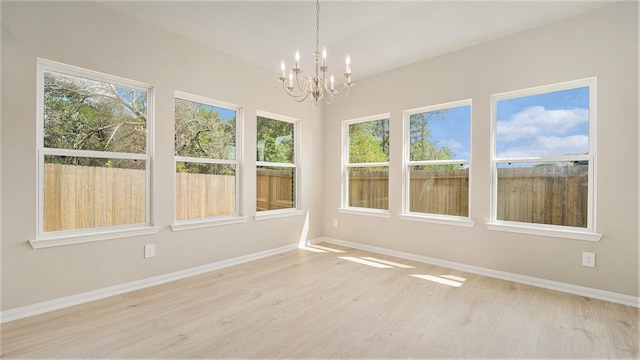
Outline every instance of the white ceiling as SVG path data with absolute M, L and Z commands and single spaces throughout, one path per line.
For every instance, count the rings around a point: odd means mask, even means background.
M 593 1 L 320 1 L 320 47 L 326 46 L 328 53 L 328 64 L 337 75 L 344 71 L 344 57 L 350 53 L 355 80 L 371 75 L 553 22 L 611 4 L 615 0 Z M 110 8 L 198 41 L 255 64 L 278 74 L 281 60 L 285 60 L 288 69 L 292 66 L 295 50 L 299 49 L 303 58 L 302 67 L 309 70 L 312 65 L 312 53 L 315 49 L 315 1 L 137 1 L 104 3 Z

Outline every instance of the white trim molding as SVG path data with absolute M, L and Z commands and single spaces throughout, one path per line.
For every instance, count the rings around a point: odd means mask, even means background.
M 299 248 L 299 243 L 292 244 L 224 260 L 204 265 L 144 279 L 99 289 L 83 293 L 50 300 L 22 307 L 7 310 L 0 312 L 0 323 L 4 323 L 60 309 L 101 299 L 161 284 L 185 278 L 244 263 L 275 255 Z
M 439 266 L 470 273 L 533 286 L 562 292 L 620 304 L 640 308 L 640 297 L 633 296 L 597 289 L 565 283 L 491 269 L 445 260 L 418 255 L 354 242 L 325 237 L 321 237 L 308 242 L 311 244 L 325 242 L 333 244 L 377 253 L 415 261 L 427 264 Z
M 161 228 L 156 226 L 141 226 L 137 227 L 129 227 L 104 230 L 99 229 L 93 232 L 83 231 L 76 233 L 62 232 L 59 234 L 40 237 L 34 240 L 27 241 L 33 249 L 37 249 L 77 244 L 99 241 L 117 239 L 136 236 L 151 235 L 158 233 Z

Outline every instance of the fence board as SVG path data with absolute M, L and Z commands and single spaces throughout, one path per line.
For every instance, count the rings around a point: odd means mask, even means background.
M 55 164 L 45 164 L 44 231 L 55 231 L 143 223 L 146 219 L 146 174 L 144 170 L 92 167 Z M 587 226 L 588 178 L 588 167 L 584 165 L 570 166 L 540 166 L 525 168 L 498 168 L 498 179 L 497 218 L 503 220 L 582 227 Z M 415 212 L 468 216 L 469 177 L 468 169 L 440 170 L 415 170 L 410 172 L 410 211 Z M 236 211 L 236 185 L 235 176 L 176 173 L 176 216 L 177 220 L 232 214 Z M 259 211 L 294 207 L 294 178 L 289 170 L 258 169 L 256 187 L 256 208 Z M 388 209 L 388 173 L 383 171 L 357 171 L 349 173 L 349 205 L 354 206 Z

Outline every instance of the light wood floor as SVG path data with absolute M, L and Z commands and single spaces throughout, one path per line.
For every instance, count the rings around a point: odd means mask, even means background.
M 320 244 L 333 249 L 343 249 L 345 253 L 298 250 L 174 282 L 3 324 L 1 330 L 2 357 L 15 358 L 410 358 L 638 358 L 640 313 L 636 308 L 528 286 L 328 244 Z M 395 262 L 385 269 L 352 261 L 373 258 Z

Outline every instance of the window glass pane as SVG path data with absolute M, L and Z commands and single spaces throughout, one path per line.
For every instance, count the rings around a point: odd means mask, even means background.
M 428 166 L 409 166 L 409 178 L 410 182 L 409 189 L 409 211 L 415 212 L 468 217 L 468 200 L 469 168 L 458 165 L 430 165 Z
M 349 163 L 389 162 L 389 119 L 381 119 L 383 120 L 368 121 L 349 125 Z
M 236 165 L 184 162 L 176 162 L 176 219 L 181 220 L 216 216 L 231 215 L 236 214 Z
M 497 101 L 497 129 L 496 158 L 518 158 L 572 155 L 588 153 L 589 130 L 589 87 L 582 87 L 573 89 Z
M 257 117 L 257 161 L 264 162 L 285 163 L 294 164 L 294 123 L 276 120 L 262 117 Z
M 44 232 L 103 227 L 146 223 L 146 161 L 140 160 L 52 156 L 46 155 L 44 167 Z
M 349 193 L 348 206 L 353 207 L 357 207 L 379 209 L 388 209 L 388 188 L 389 169 L 386 165 L 381 167 L 356 167 L 348 168 Z
M 587 228 L 588 192 L 588 161 L 576 161 L 573 162 L 498 164 L 497 175 L 498 182 L 497 197 L 497 219 L 500 220 L 579 227 Z
M 44 148 L 52 148 L 133 153 L 146 153 L 147 92 L 122 86 L 49 71 L 44 71 Z
M 455 159 L 457 160 L 470 158 L 470 146 L 471 106 L 459 107 L 410 115 L 410 161 L 446 160 Z
M 295 208 L 295 168 L 289 167 L 275 167 L 257 166 L 257 197 L 256 210 L 261 211 L 282 209 Z
M 175 155 L 187 157 L 232 160 L 236 160 L 236 111 L 182 99 L 175 98 Z

